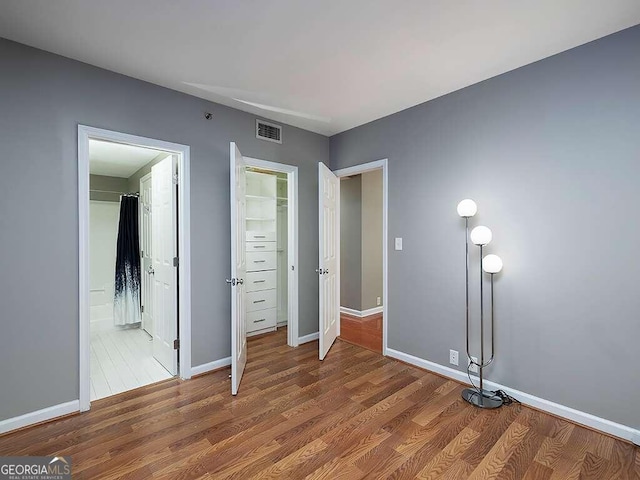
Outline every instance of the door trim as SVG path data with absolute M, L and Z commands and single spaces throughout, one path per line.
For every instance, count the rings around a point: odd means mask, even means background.
M 299 289 L 298 282 L 298 202 L 298 167 L 290 165 L 258 159 L 250 157 L 243 157 L 247 166 L 256 167 L 287 174 L 288 202 L 288 264 L 289 268 L 288 273 L 288 307 L 287 344 L 291 347 L 298 347 L 300 342 L 298 337 L 299 327 L 298 294 Z M 293 270 L 289 269 L 293 266 Z
M 333 171 L 337 177 L 344 177 L 364 173 L 375 170 L 382 169 L 383 175 L 383 296 L 383 314 L 382 325 L 383 329 L 382 350 L 382 355 L 387 356 L 388 340 L 388 325 L 389 319 L 388 314 L 389 310 L 388 305 L 388 159 L 383 159 L 341 169 Z
M 82 125 L 78 125 L 78 166 L 79 256 L 79 294 L 78 298 L 79 314 L 79 393 L 80 411 L 90 410 L 90 357 L 89 274 L 89 139 L 97 139 L 157 149 L 178 155 L 178 173 L 180 185 L 178 192 L 178 251 L 179 261 L 178 272 L 180 284 L 178 290 L 179 307 L 178 311 L 180 347 L 179 354 L 179 376 L 184 380 L 191 378 L 191 260 L 190 227 L 190 146 Z

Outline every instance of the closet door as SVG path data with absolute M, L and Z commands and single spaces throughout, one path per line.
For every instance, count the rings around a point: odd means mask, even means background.
M 247 359 L 246 302 L 245 298 L 246 254 L 246 169 L 243 157 L 235 143 L 231 142 L 230 146 L 231 236 L 231 278 L 227 280 L 231 287 L 231 336 L 232 358 L 231 391 L 232 395 L 237 395 Z
M 142 318 L 142 326 L 153 338 L 153 282 L 152 247 L 151 243 L 152 233 L 152 218 L 151 214 L 152 202 L 152 176 L 151 172 L 140 179 L 140 221 L 141 243 L 141 266 L 142 288 L 142 303 L 143 307 Z
M 319 279 L 319 359 L 323 360 L 337 337 L 338 332 L 339 310 L 339 278 L 337 274 L 339 266 L 339 221 L 338 217 L 339 193 L 339 179 L 320 161 L 319 166 L 319 267 L 317 271 Z

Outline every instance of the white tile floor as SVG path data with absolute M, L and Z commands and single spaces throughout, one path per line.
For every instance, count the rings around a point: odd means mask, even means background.
M 147 332 L 139 328 L 128 328 L 116 327 L 107 322 L 91 322 L 91 352 L 90 367 L 91 389 L 91 400 L 96 400 L 139 387 L 167 379 L 171 377 L 170 373 L 165 369 L 152 356 L 152 338 Z

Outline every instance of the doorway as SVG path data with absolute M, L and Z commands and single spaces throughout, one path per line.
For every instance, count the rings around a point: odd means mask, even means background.
M 387 355 L 388 301 L 388 162 L 384 159 L 331 172 L 324 164 L 319 163 L 319 267 L 317 271 L 320 276 L 319 301 L 320 307 L 319 330 L 319 358 L 324 360 L 336 338 L 342 335 L 361 337 L 367 326 L 363 325 L 362 318 L 367 319 L 381 328 L 381 342 L 376 341 L 382 354 Z M 342 286 L 343 282 L 350 281 L 345 272 L 350 268 L 355 270 L 357 281 L 362 282 L 363 274 L 367 276 L 367 283 L 372 277 L 379 277 L 379 267 L 375 266 L 376 274 L 362 268 L 362 256 L 363 252 L 362 237 L 366 235 L 372 219 L 366 219 L 363 226 L 362 207 L 359 208 L 358 219 L 350 221 L 361 224 L 354 251 L 359 263 L 355 269 L 350 263 L 353 258 L 343 258 L 341 241 L 351 241 L 349 229 L 343 235 L 342 228 L 342 209 L 353 205 L 343 203 L 342 198 L 341 184 L 344 179 L 346 185 L 362 194 L 362 179 L 365 178 L 375 184 L 372 188 L 367 188 L 368 193 L 381 194 L 382 211 L 377 213 L 376 221 L 381 221 L 381 251 L 374 255 L 381 255 L 381 282 L 376 278 L 373 294 L 367 293 L 367 304 L 373 302 L 382 304 L 363 309 L 363 290 L 361 286 L 353 289 L 357 308 L 350 308 L 342 304 L 349 301 L 347 295 L 353 285 Z M 343 334 L 341 316 L 345 318 L 344 328 L 356 327 Z M 349 185 L 349 177 L 358 178 L 360 182 L 356 181 Z M 381 295 L 374 293 L 381 288 Z M 345 271 L 340 271 L 344 265 Z
M 298 167 L 243 156 L 235 142 L 230 142 L 231 277 L 226 280 L 231 288 L 231 395 L 238 393 L 248 355 L 248 337 L 260 338 L 266 334 L 275 334 L 284 339 L 282 330 L 286 329 L 287 346 L 298 347 L 298 275 L 297 270 L 298 232 L 297 199 Z
M 272 298 L 267 302 L 260 302 L 262 297 L 247 301 L 248 311 L 262 311 L 266 308 L 253 309 L 253 300 L 259 306 L 271 307 L 275 318 L 275 328 L 287 328 L 287 346 L 298 347 L 298 323 L 297 244 L 298 240 L 297 215 L 297 167 L 250 157 L 244 157 L 247 175 L 246 182 L 247 213 L 246 224 L 247 255 L 253 255 L 264 250 L 263 245 L 268 245 L 270 251 L 275 251 L 275 269 L 266 269 L 263 263 L 251 265 L 253 260 L 260 262 L 262 258 L 247 258 L 247 295 L 255 291 L 257 284 L 260 291 L 270 290 Z M 248 313 L 248 318 L 259 321 L 257 331 L 252 320 L 248 320 L 248 335 L 263 333 L 259 327 L 262 322 L 263 315 Z M 262 188 L 263 181 L 267 181 L 266 199 L 256 195 L 256 189 Z M 252 215 L 259 211 L 261 219 Z M 274 290 L 265 288 L 274 285 Z
M 179 375 L 184 379 L 190 378 L 190 289 L 189 194 L 189 147 L 181 145 L 83 126 L 78 126 L 80 280 L 79 287 L 80 326 L 80 411 L 89 410 L 91 401 Z
M 376 169 L 364 173 L 340 177 L 340 339 L 382 354 L 383 288 L 383 206 L 382 169 Z

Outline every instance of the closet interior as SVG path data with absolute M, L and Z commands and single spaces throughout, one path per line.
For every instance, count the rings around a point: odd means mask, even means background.
M 285 173 L 273 172 L 248 166 L 246 173 L 246 249 L 247 280 L 246 285 L 247 337 L 275 331 L 279 327 L 286 327 L 288 316 L 288 272 L 287 268 L 288 260 L 288 198 L 287 177 Z

